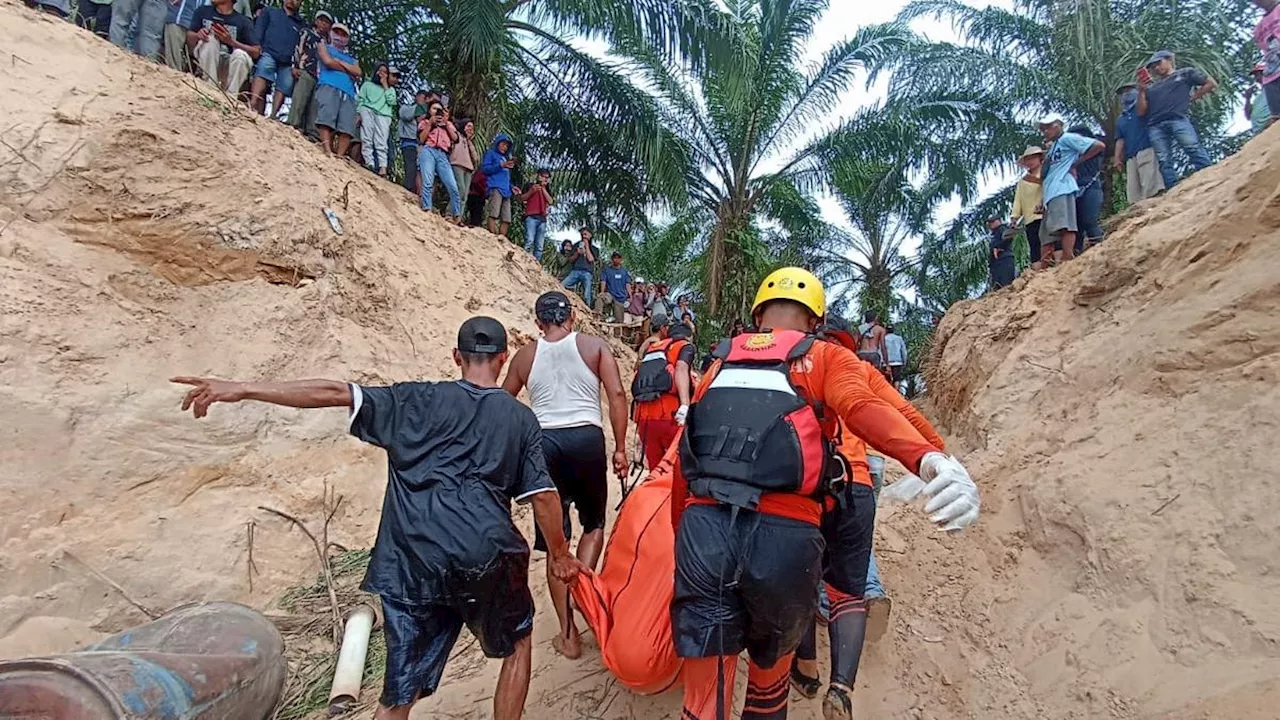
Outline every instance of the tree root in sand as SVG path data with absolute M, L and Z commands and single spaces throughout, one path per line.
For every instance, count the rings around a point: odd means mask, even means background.
M 327 531 L 329 524 L 343 499 L 342 495 L 337 496 L 330 510 L 330 491 L 327 482 L 323 492 L 322 510 L 326 513 L 321 530 L 323 541 L 308 529 L 304 523 L 294 516 L 279 510 L 260 505 L 258 509 L 268 512 L 289 521 L 298 527 L 311 541 L 316 554 L 320 562 L 322 575 L 324 579 L 331 606 L 332 634 L 335 647 L 340 644 L 342 631 L 342 616 L 334 586 L 333 574 L 327 551 L 328 544 Z

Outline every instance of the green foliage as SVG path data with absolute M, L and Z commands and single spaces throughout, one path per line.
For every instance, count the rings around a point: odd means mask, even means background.
M 635 84 L 619 61 L 603 60 L 580 49 L 581 40 L 642 44 L 663 60 L 701 64 L 701 55 L 722 47 L 715 31 L 723 16 L 706 0 L 400 0 L 391 4 L 376 0 L 335 0 L 326 7 L 351 27 L 354 50 L 366 71 L 385 59 L 404 69 L 404 102 L 419 87 L 443 88 L 451 95 L 455 117 L 476 120 L 478 144 L 486 148 L 498 130 L 507 130 L 516 140 L 516 154 L 528 180 L 537 166 L 549 167 L 556 173 L 557 211 L 572 222 L 632 229 L 642 226 L 645 210 L 652 205 L 679 206 L 686 197 L 679 149 L 662 123 L 654 98 Z
M 1010 125 L 1001 135 L 1000 155 L 982 169 L 1011 168 L 1020 146 L 1039 140 L 1029 122 L 1046 113 L 1061 113 L 1070 124 L 1083 123 L 1099 131 L 1110 149 L 1115 142 L 1116 88 L 1135 79 L 1136 70 L 1159 48 L 1176 52 L 1180 65 L 1196 65 L 1223 83 L 1222 89 L 1194 107 L 1193 118 L 1208 147 L 1223 152 L 1225 128 L 1230 123 L 1233 103 L 1232 84 L 1238 87 L 1256 55 L 1250 36 L 1258 15 L 1250 0 L 1016 0 L 1014 10 L 996 7 L 974 8 L 958 0 L 916 0 L 899 15 L 903 23 L 926 17 L 949 20 L 962 39 L 960 43 L 933 42 L 917 35 L 892 63 L 891 95 L 904 102 L 924 102 L 942 93 L 977 99 L 1007 108 Z

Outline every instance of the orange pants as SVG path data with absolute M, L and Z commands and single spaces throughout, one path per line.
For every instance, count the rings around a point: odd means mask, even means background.
M 660 420 L 643 420 L 637 421 L 637 428 L 648 468 L 652 470 L 658 466 L 667 450 L 679 432 L 681 426 L 672 419 L 662 419 Z
M 683 678 L 685 687 L 681 720 L 730 720 L 731 715 L 733 690 L 737 666 L 737 657 L 684 658 Z M 787 654 L 779 659 L 770 669 L 759 668 L 754 662 L 749 662 L 747 692 L 741 716 L 742 720 L 784 720 L 787 716 L 790 682 L 789 675 L 793 654 Z M 719 709 L 717 705 L 718 666 L 723 663 L 723 682 L 725 695 Z

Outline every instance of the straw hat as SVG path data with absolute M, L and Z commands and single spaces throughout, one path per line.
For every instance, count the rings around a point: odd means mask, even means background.
M 1018 161 L 1020 162 L 1034 155 L 1042 155 L 1046 152 L 1041 147 L 1033 145 L 1027 147 L 1019 158 Z

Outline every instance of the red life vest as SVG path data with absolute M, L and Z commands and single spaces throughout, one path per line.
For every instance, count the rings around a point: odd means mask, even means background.
M 681 468 L 693 495 L 753 509 L 763 492 L 785 492 L 817 497 L 838 489 L 846 473 L 836 457 L 833 432 L 824 431 L 820 407 L 815 407 L 791 381 L 791 363 L 806 356 L 816 338 L 794 330 L 739 335 L 720 347 L 721 362 L 704 381 L 707 386 L 690 409 L 681 442 Z

